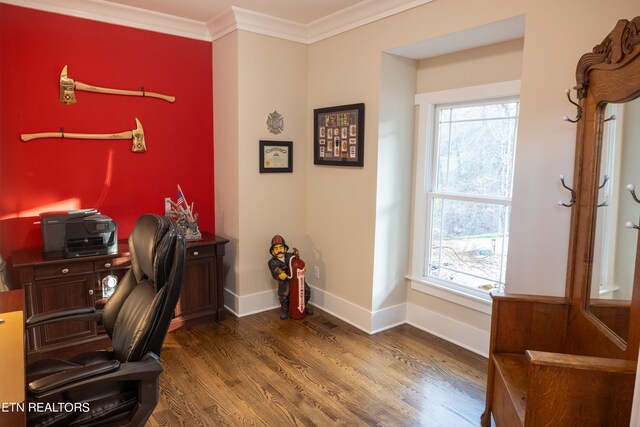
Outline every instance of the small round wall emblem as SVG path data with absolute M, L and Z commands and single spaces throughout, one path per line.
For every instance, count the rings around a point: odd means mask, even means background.
M 282 116 L 278 112 L 274 110 L 274 112 L 270 113 L 267 120 L 267 125 L 269 132 L 275 135 L 279 134 L 283 131 L 284 125 L 284 121 Z

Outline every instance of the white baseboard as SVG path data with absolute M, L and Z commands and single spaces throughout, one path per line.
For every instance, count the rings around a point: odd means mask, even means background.
M 311 298 L 310 303 L 318 307 L 336 317 L 371 335 L 371 327 L 372 317 L 370 311 L 346 300 L 316 287 L 311 287 Z
M 311 287 L 311 297 L 310 304 L 346 322 L 368 334 L 374 334 L 406 323 L 453 343 L 459 346 L 486 357 L 488 353 L 490 332 L 475 327 L 444 315 L 410 303 L 397 305 L 373 312 L 316 287 Z M 225 307 L 237 317 L 242 317 L 278 308 L 279 304 L 275 290 L 256 293 L 244 296 L 239 296 L 225 288 Z
M 311 295 L 310 304 L 319 308 L 369 334 L 373 334 L 396 326 L 405 323 L 406 317 L 406 305 L 403 304 L 373 312 L 350 302 L 342 298 L 315 287 L 311 287 Z M 225 308 L 238 317 L 242 317 L 274 309 L 279 307 L 279 302 L 275 291 L 267 291 L 243 296 L 239 296 L 225 288 L 224 293 Z
M 481 329 L 475 327 L 444 315 L 413 304 L 407 304 L 407 323 L 418 328 L 487 358 L 490 339 L 490 331 Z
M 225 288 L 224 291 L 224 307 L 238 317 L 243 317 L 280 307 L 276 292 L 274 291 L 266 291 L 243 296 L 239 296 L 236 294 Z
M 375 334 L 394 327 L 407 323 L 407 304 L 403 303 L 395 306 L 389 307 L 373 312 L 371 318 L 371 334 Z
M 229 311 L 235 315 L 236 317 L 240 317 L 239 312 L 239 299 L 238 295 L 226 288 L 224 288 L 223 291 L 224 307 Z

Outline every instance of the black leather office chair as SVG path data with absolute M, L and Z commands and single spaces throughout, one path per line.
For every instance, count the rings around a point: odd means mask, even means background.
M 183 280 L 185 253 L 185 241 L 175 222 L 169 218 L 148 214 L 137 219 L 129 239 L 131 266 L 101 312 L 90 309 L 82 309 L 38 315 L 27 320 L 27 327 L 38 326 L 55 321 L 72 320 L 96 320 L 102 323 L 112 341 L 112 351 L 95 351 L 80 354 L 69 360 L 41 360 L 27 366 L 27 407 L 31 409 L 27 415 L 27 425 L 32 426 L 92 426 L 97 425 L 122 426 L 143 426 L 157 404 L 159 376 L 162 371 L 159 356 L 180 292 Z
M 0 292 L 8 291 L 9 290 L 15 289 L 14 284 L 13 286 L 12 280 L 6 268 L 6 262 L 0 254 Z

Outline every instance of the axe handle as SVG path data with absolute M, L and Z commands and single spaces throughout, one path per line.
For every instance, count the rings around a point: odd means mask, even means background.
M 125 132 L 110 134 L 93 134 L 58 132 L 47 132 L 28 134 L 21 134 L 21 140 L 26 142 L 34 139 L 49 138 L 91 139 L 109 140 L 118 139 L 133 139 L 133 131 L 127 131 Z
M 75 88 L 76 90 L 93 92 L 111 94 L 121 95 L 159 98 L 172 103 L 175 101 L 175 97 L 152 92 L 142 91 L 135 91 L 119 89 L 106 88 L 90 85 L 85 84 L 81 82 L 75 81 Z

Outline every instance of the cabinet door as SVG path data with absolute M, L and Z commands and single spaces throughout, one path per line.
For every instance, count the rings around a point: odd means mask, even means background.
M 185 274 L 183 286 L 181 292 L 180 299 L 176 308 L 176 316 L 184 316 L 193 313 L 203 311 L 216 311 L 216 305 L 215 280 L 216 266 L 214 257 L 205 256 L 201 258 L 194 258 L 188 257 L 186 264 Z
M 37 313 L 44 313 L 61 310 L 94 306 L 94 278 L 92 274 L 79 275 L 61 278 L 53 278 L 45 280 L 36 280 L 34 285 L 35 299 L 37 303 Z M 95 322 L 75 321 L 53 323 L 39 327 L 39 347 L 50 346 L 72 340 L 85 338 L 96 335 L 96 327 Z

